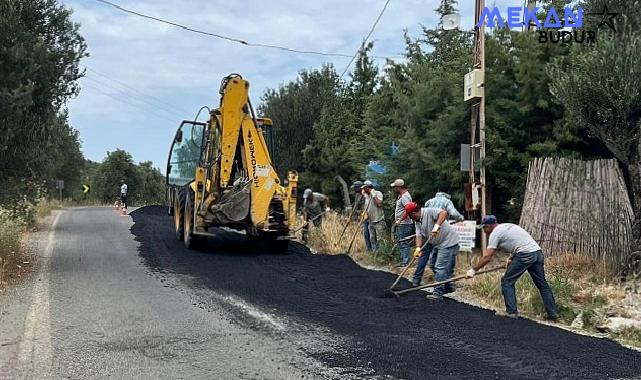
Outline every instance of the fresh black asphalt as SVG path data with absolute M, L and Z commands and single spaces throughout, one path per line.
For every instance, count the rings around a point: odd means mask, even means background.
M 156 272 L 190 276 L 192 286 L 208 289 L 218 294 L 238 296 L 249 303 L 310 326 L 321 326 L 338 335 L 345 337 L 346 347 L 335 354 L 311 354 L 331 368 L 366 368 L 370 376 L 415 379 L 450 378 L 549 379 L 564 379 L 640 378 L 641 374 L 641 354 L 609 340 L 577 335 L 555 327 L 542 325 L 525 319 L 513 320 L 495 316 L 492 312 L 450 300 L 438 301 L 426 300 L 420 291 L 397 300 L 382 297 L 384 291 L 394 280 L 394 274 L 363 269 L 345 255 L 313 255 L 302 245 L 293 243 L 286 253 L 277 253 L 250 245 L 241 234 L 217 229 L 218 237 L 210 239 L 205 249 L 190 252 L 173 236 L 173 218 L 167 216 L 165 207 L 149 206 L 130 213 L 134 222 L 131 231 L 140 243 L 139 252 L 146 265 Z

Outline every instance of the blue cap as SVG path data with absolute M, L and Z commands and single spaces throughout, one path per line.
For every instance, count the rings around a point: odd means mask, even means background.
M 481 224 L 478 225 L 477 228 L 483 228 L 484 226 L 496 224 L 497 223 L 497 219 L 496 216 L 492 215 L 487 215 L 482 218 Z

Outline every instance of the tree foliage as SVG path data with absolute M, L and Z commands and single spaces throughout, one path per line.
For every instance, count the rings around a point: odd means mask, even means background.
M 0 68 L 0 174 L 0 202 L 6 202 L 29 192 L 21 183 L 48 183 L 51 189 L 57 179 L 64 179 L 73 184 L 78 182 L 83 163 L 78 135 L 68 124 L 65 106 L 67 100 L 79 92 L 77 81 L 82 75 L 79 65 L 80 59 L 86 55 L 86 43 L 78 31 L 79 26 L 70 20 L 71 11 L 58 4 L 55 0 L 3 0 L 0 4 Z

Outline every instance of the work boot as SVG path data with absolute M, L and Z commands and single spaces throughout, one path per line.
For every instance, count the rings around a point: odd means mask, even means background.
M 546 314 L 544 318 L 546 320 L 552 322 L 558 322 L 559 320 L 559 316 L 557 315 L 553 315 L 551 316 Z
M 517 319 L 519 318 L 518 313 L 509 313 L 501 311 L 496 311 L 495 314 L 496 316 L 500 316 L 509 318 L 513 319 Z
M 420 286 L 421 282 L 420 284 L 420 281 L 412 281 L 412 285 L 413 287 L 417 287 Z
M 431 293 L 425 296 L 426 299 L 434 301 L 441 301 L 443 298 L 443 296 L 437 293 Z

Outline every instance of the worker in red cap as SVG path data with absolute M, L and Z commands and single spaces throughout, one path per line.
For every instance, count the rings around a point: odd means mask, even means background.
M 414 257 L 419 259 L 419 267 L 424 268 L 429 258 L 430 254 L 436 257 L 434 266 L 435 280 L 439 282 L 447 280 L 452 277 L 456 263 L 456 257 L 459 252 L 459 244 L 460 238 L 457 232 L 449 225 L 447 211 L 437 208 L 428 207 L 420 208 L 415 202 L 411 202 L 405 206 L 405 212 L 408 217 L 416 223 L 416 247 L 414 253 Z M 454 284 L 450 283 L 435 287 L 432 293 L 426 297 L 435 300 L 440 300 L 444 294 L 455 292 Z M 426 239 L 430 239 L 430 243 L 425 245 L 422 250 L 423 243 Z

